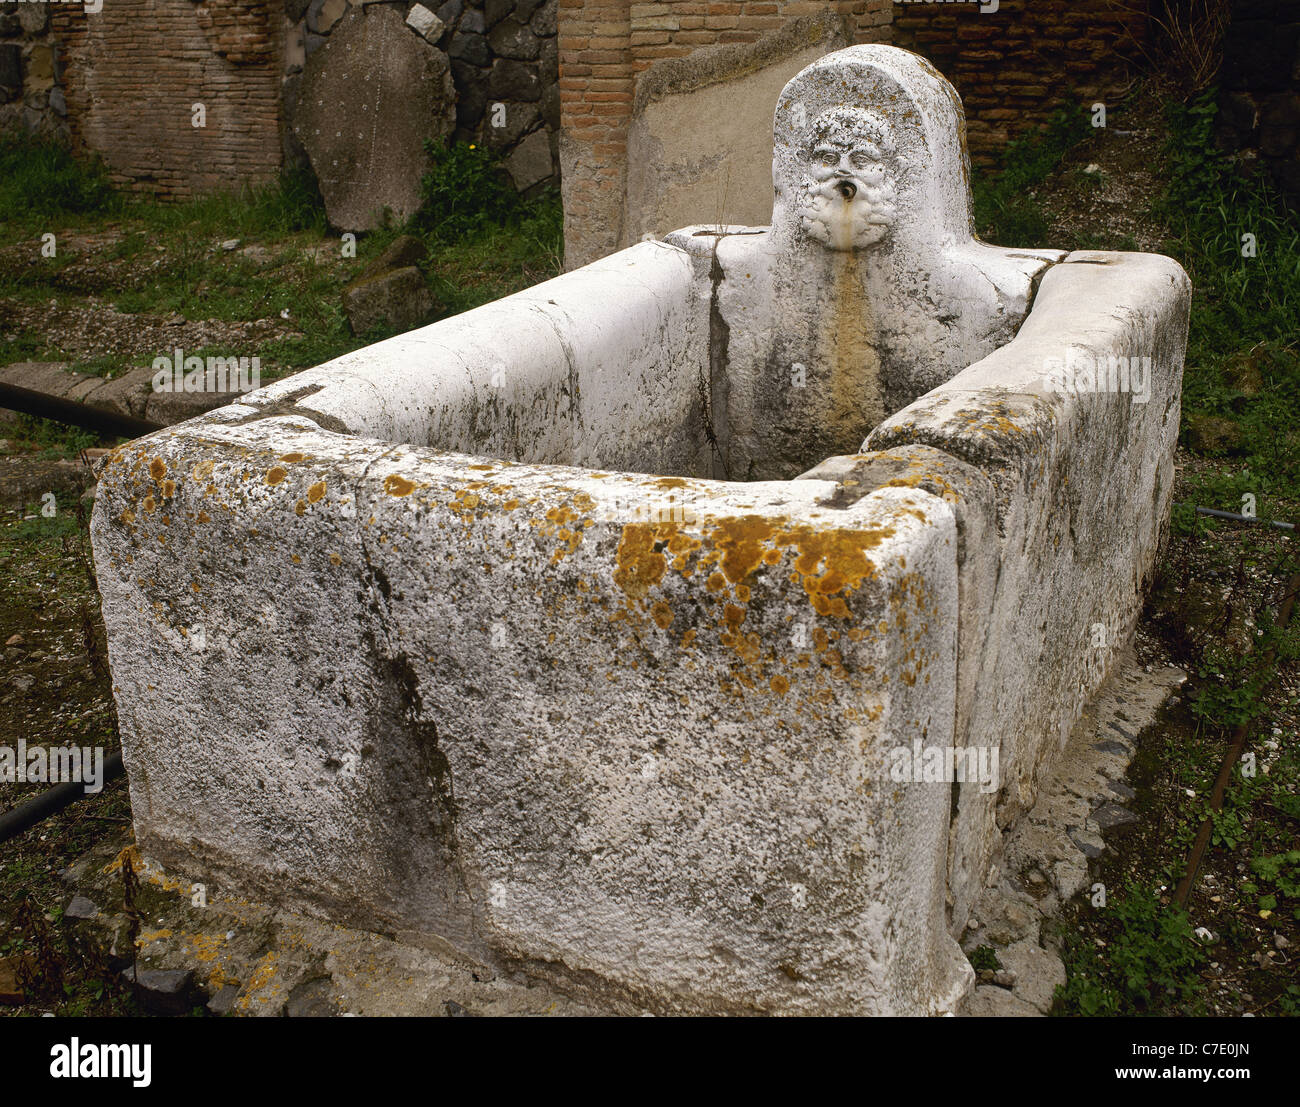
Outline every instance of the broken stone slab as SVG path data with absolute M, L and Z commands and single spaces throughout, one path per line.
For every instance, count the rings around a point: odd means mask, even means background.
M 454 92 L 447 56 L 407 29 L 403 17 L 388 6 L 372 5 L 365 8 L 350 8 L 321 47 L 308 57 L 290 126 L 306 153 L 320 184 L 330 224 L 344 231 L 374 230 L 384 208 L 401 222 L 419 208 L 421 179 L 428 166 L 425 141 L 440 142 L 454 130 Z
M 362 277 L 345 288 L 343 294 L 343 305 L 352 333 L 360 335 L 380 324 L 403 330 L 410 330 L 426 322 L 438 305 L 419 268 L 409 265 L 368 277 Z
M 543 130 L 538 130 L 527 136 L 504 162 L 517 191 L 524 191 L 550 177 L 554 172 L 549 135 Z

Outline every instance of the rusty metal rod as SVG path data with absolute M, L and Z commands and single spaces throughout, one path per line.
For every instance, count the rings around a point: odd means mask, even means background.
M 44 393 L 9 384 L 0 383 L 0 407 L 26 414 L 80 427 L 110 437 L 136 438 L 164 428 L 161 424 L 67 400 Z
M 1240 759 L 1246 743 L 1249 726 L 1254 720 L 1253 716 L 1234 727 L 1231 742 L 1222 762 L 1211 793 L 1210 812 L 1202 822 L 1189 855 L 1187 869 L 1175 892 L 1174 901 L 1185 910 L 1191 891 L 1211 838 L 1213 829 L 1213 814 L 1221 810 L 1233 769 Z M 1300 587 L 1300 571 L 1290 578 L 1279 609 L 1278 629 L 1284 633 L 1289 624 Z M 1276 659 L 1277 644 L 1275 640 L 1265 651 L 1262 661 L 1262 668 L 1267 671 Z
M 1274 520 L 1261 520 L 1253 516 L 1248 516 L 1205 507 L 1197 506 L 1195 511 L 1200 515 L 1235 521 L 1251 523 L 1261 523 L 1266 522 L 1271 526 L 1286 531 L 1291 532 L 1295 530 L 1295 524 Z

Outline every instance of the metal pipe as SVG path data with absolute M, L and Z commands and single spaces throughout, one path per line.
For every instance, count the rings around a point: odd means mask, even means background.
M 84 783 L 68 782 L 49 788 L 17 807 L 0 815 L 0 843 L 9 840 L 86 795 Z M 104 763 L 102 783 L 105 784 L 123 774 L 122 754 L 118 752 L 109 756 Z
M 1201 515 L 1242 522 L 1255 523 L 1266 522 L 1253 516 L 1247 516 L 1209 508 L 1197 506 L 1195 511 Z M 1288 531 L 1294 531 L 1295 524 L 1272 520 L 1268 520 L 1269 526 Z
M 164 425 L 56 397 L 42 392 L 26 389 L 15 385 L 0 383 L 0 407 L 93 431 L 105 436 L 135 438 L 163 429 Z

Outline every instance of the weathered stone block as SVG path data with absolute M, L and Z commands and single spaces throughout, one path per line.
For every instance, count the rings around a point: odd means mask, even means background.
M 1149 255 L 998 250 L 972 240 L 959 105 L 950 87 L 912 54 L 860 46 L 815 62 L 787 85 L 776 104 L 773 226 L 690 226 L 518 294 L 352 353 L 114 452 L 101 473 L 92 531 L 139 847 L 171 869 L 351 923 L 405 934 L 615 1002 L 662 1012 L 952 1013 L 974 978 L 956 944 L 1001 828 L 1029 805 L 1046 767 L 1133 625 L 1167 517 L 1189 289 L 1176 263 Z
M 447 57 L 407 29 L 401 16 L 389 7 L 375 5 L 349 11 L 322 47 L 309 56 L 291 122 L 295 134 L 307 154 L 320 185 L 330 223 L 341 230 L 371 230 L 386 207 L 400 220 L 412 215 L 420 204 L 420 180 L 427 167 L 425 140 L 441 141 L 454 127 L 454 95 Z
M 435 307 L 435 301 L 420 271 L 413 266 L 405 266 L 362 278 L 349 285 L 343 292 L 343 305 L 353 334 L 363 334 L 379 323 L 407 331 L 426 321 Z

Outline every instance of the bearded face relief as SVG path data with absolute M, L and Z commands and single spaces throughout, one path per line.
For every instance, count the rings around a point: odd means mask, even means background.
M 889 124 L 881 115 L 868 109 L 843 107 L 828 110 L 814 121 L 805 155 L 805 172 L 799 187 L 798 208 L 802 229 L 808 236 L 833 250 L 844 251 L 864 248 L 882 240 L 895 217 L 895 147 Z

